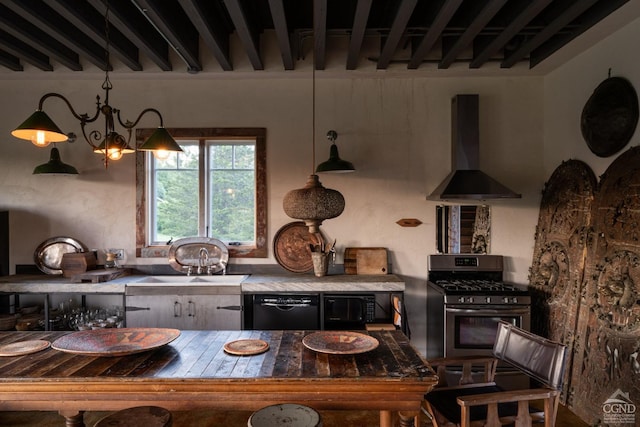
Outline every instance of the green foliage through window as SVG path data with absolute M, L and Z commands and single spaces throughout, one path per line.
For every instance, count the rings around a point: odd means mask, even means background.
M 254 243 L 256 239 L 256 200 L 255 141 L 249 140 L 238 141 L 210 140 L 201 141 L 179 141 L 184 153 L 173 153 L 165 160 L 152 159 L 153 165 L 151 169 L 151 205 L 152 241 L 157 244 L 180 238 L 205 235 L 216 238 L 226 243 L 233 242 Z

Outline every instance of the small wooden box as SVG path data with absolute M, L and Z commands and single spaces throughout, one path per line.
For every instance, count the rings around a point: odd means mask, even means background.
M 64 277 L 70 278 L 74 276 L 96 268 L 96 258 L 92 252 L 84 252 L 80 253 L 66 253 L 62 255 L 61 267 Z

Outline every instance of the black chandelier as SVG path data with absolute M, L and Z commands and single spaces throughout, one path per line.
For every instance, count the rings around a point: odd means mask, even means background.
M 105 17 L 106 57 L 105 79 L 102 85 L 104 92 L 104 104 L 101 103 L 100 95 L 96 96 L 96 113 L 91 117 L 86 113 L 80 114 L 76 112 L 67 98 L 60 94 L 52 92 L 41 97 L 37 110 L 19 126 L 11 132 L 13 136 L 21 139 L 28 140 L 38 147 L 46 147 L 51 143 L 72 142 L 76 139 L 73 133 L 65 134 L 51 119 L 43 110 L 43 102 L 52 97 L 61 99 L 67 106 L 75 118 L 79 121 L 83 138 L 92 147 L 94 152 L 104 155 L 104 163 L 106 169 L 110 160 L 119 160 L 124 154 L 133 153 L 137 150 L 152 151 L 157 158 L 166 158 L 170 152 L 182 152 L 181 148 L 164 127 L 162 116 L 159 111 L 153 108 L 145 108 L 134 121 L 123 121 L 119 109 L 112 107 L 109 103 L 109 93 L 113 87 L 109 78 L 109 71 L 111 67 L 109 55 L 110 46 L 109 33 L 109 7 L 107 1 Z M 133 130 L 146 113 L 152 113 L 158 116 L 160 125 L 142 145 L 138 147 L 131 145 Z M 43 168 L 37 167 L 34 173 L 71 173 L 68 168 Z M 87 125 L 96 122 L 102 113 L 105 120 L 104 130 L 87 130 Z M 115 119 L 128 133 L 126 138 L 115 130 Z M 56 148 L 52 149 L 52 159 L 57 156 L 57 161 L 63 165 Z

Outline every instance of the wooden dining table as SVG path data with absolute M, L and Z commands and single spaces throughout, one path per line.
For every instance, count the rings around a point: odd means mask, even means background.
M 180 336 L 170 343 L 147 351 L 117 356 L 100 356 L 80 354 L 49 348 L 26 355 L 0 357 L 0 411 L 56 411 L 66 418 L 66 427 L 82 427 L 84 411 L 110 411 L 145 405 L 160 406 L 172 411 L 211 409 L 253 411 L 269 405 L 283 403 L 300 403 L 319 410 L 380 410 L 380 427 L 391 427 L 396 420 L 403 427 L 413 426 L 414 418 L 419 412 L 424 396 L 437 382 L 437 375 L 401 331 L 359 331 L 376 339 L 379 343 L 376 348 L 358 354 L 335 354 L 308 349 L 303 343 L 303 338 L 314 331 L 279 331 L 181 331 Z M 0 345 L 26 340 L 46 340 L 51 342 L 71 332 L 41 331 L 17 332 L 0 332 Z M 241 339 L 263 339 L 269 346 L 268 351 L 253 355 L 232 355 L 224 350 L 224 344 Z

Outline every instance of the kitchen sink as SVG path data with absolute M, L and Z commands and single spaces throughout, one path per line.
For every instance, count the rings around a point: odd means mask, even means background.
M 196 276 L 166 275 L 156 275 L 154 276 L 145 276 L 129 283 L 128 286 L 214 286 L 239 286 L 249 275 L 216 275 L 206 276 L 208 275 Z

